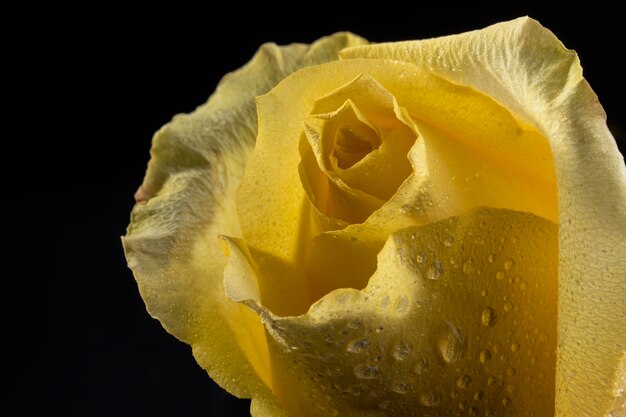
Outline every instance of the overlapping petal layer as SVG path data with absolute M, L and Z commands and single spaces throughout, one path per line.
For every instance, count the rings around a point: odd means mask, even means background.
M 430 40 L 375 45 L 365 48 L 351 48 L 342 52 L 343 58 L 397 59 L 427 68 L 451 81 L 480 90 L 504 105 L 545 135 L 552 152 L 557 177 L 559 238 L 559 345 L 557 367 L 557 416 L 585 415 L 604 416 L 613 410 L 616 393 L 623 391 L 623 364 L 626 353 L 626 279 L 626 210 L 626 171 L 623 160 L 607 127 L 604 112 L 591 88 L 582 76 L 582 69 L 575 53 L 564 48 L 561 42 L 548 30 L 532 19 L 520 18 L 478 31 Z
M 256 149 L 249 162 L 238 195 L 237 206 L 244 236 L 259 267 L 261 299 L 270 310 L 281 315 L 303 314 L 314 301 L 333 289 L 346 287 L 363 288 L 376 268 L 375 257 L 391 233 L 401 228 L 435 221 L 459 214 L 478 206 L 506 208 L 533 213 L 551 220 L 557 218 L 555 180 L 548 143 L 535 129 L 515 118 L 508 110 L 486 96 L 470 88 L 456 85 L 412 64 L 386 60 L 347 60 L 303 69 L 287 78 L 269 93 L 258 99 L 259 129 Z M 415 127 L 419 135 L 408 155 L 414 171 L 391 198 L 363 223 L 315 235 L 312 231 L 308 199 L 298 171 L 304 121 L 315 111 L 327 111 L 343 104 L 349 98 L 362 109 L 360 97 L 370 97 L 380 94 L 378 85 L 384 87 L 397 119 Z M 318 98 L 339 97 L 322 110 Z M 313 156 L 304 152 L 303 164 L 313 165 Z M 331 194 L 331 198 L 342 198 L 341 194 Z M 382 111 L 380 118 L 390 118 Z
M 133 210 L 130 226 L 123 240 L 126 257 L 138 283 L 141 294 L 151 315 L 161 321 L 166 330 L 192 346 L 195 358 L 216 382 L 238 397 L 255 397 L 252 406 L 256 416 L 281 416 L 282 411 L 270 391 L 271 384 L 267 347 L 263 327 L 255 314 L 224 296 L 223 271 L 226 261 L 217 239 L 218 234 L 239 235 L 239 223 L 236 213 L 234 194 L 255 141 L 257 125 L 254 97 L 268 91 L 278 82 L 296 69 L 336 59 L 338 51 L 346 46 L 364 43 L 364 39 L 348 34 L 339 34 L 322 39 L 311 45 L 296 44 L 286 47 L 269 44 L 262 47 L 248 65 L 224 78 L 208 102 L 189 115 L 179 115 L 155 135 L 151 152 L 152 157 L 144 182 L 137 194 L 138 203 Z
M 447 415 L 463 412 L 473 415 L 529 415 L 552 417 L 554 410 L 554 370 L 556 353 L 557 227 L 554 223 L 530 214 L 499 209 L 479 209 L 460 216 L 394 233 L 378 256 L 378 268 L 364 290 L 338 289 L 312 306 L 306 315 L 295 317 L 278 317 L 262 306 L 256 290 L 257 272 L 241 242 L 231 241 L 231 260 L 225 274 L 230 296 L 248 305 L 262 317 L 268 331 L 273 373 L 276 377 L 275 392 L 292 416 L 410 416 L 432 412 Z

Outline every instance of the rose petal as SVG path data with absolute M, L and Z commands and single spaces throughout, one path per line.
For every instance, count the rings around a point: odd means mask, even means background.
M 371 77 L 367 75 L 360 76 L 322 98 L 317 100 L 312 115 L 304 120 L 304 134 L 300 141 L 301 164 L 300 175 L 310 200 L 317 210 L 330 217 L 353 223 L 361 223 L 388 200 L 411 173 L 411 167 L 407 155 L 415 139 L 415 127 L 407 112 L 397 104 L 395 98 Z M 367 152 L 353 152 L 345 157 L 354 159 L 348 168 L 339 166 L 335 153 L 338 149 L 335 142 L 337 135 L 344 128 L 358 133 L 366 139 Z
M 263 328 L 257 316 L 224 296 L 223 271 L 226 261 L 215 237 L 222 232 L 239 236 L 239 227 L 234 204 L 234 192 L 240 180 L 246 160 L 255 143 L 256 125 L 255 96 L 265 93 L 279 81 L 297 68 L 336 59 L 337 50 L 365 41 L 348 33 L 322 39 L 310 46 L 299 44 L 283 47 L 270 44 L 263 46 L 248 65 L 224 78 L 208 102 L 190 115 L 178 116 L 155 135 L 151 152 L 152 156 L 142 188 L 141 202 L 135 206 L 127 234 L 123 239 L 127 260 L 137 280 L 141 294 L 151 315 L 159 320 L 170 333 L 192 345 L 194 356 L 216 382 L 236 396 L 254 397 L 252 409 L 256 416 L 282 416 L 270 390 L 269 363 Z
M 332 289 L 346 287 L 362 288 L 372 274 L 375 263 L 365 256 L 378 253 L 390 233 L 401 228 L 439 220 L 483 205 L 531 212 L 551 220 L 557 217 L 554 175 L 549 146 L 537 130 L 516 118 L 508 110 L 478 91 L 451 83 L 411 64 L 384 60 L 348 60 L 303 69 L 288 77 L 269 93 L 258 99 L 260 122 L 257 146 L 248 164 L 238 195 L 237 207 L 242 224 L 242 230 L 259 268 L 262 303 L 277 315 L 303 314 L 313 302 Z M 416 142 L 409 156 L 416 172 L 404 183 L 390 201 L 372 214 L 364 226 L 354 225 L 339 231 L 319 235 L 309 244 L 311 234 L 304 188 L 296 171 L 300 161 L 299 144 L 303 128 L 302 122 L 313 110 L 317 99 L 352 81 L 360 74 L 368 74 L 389 91 L 417 122 L 419 128 L 429 134 Z M 486 175 L 476 177 L 477 163 Z
M 452 81 L 479 89 L 502 103 L 545 135 L 551 147 L 558 180 L 559 222 L 561 227 L 559 237 L 559 346 L 557 368 L 557 416 L 583 415 L 600 417 L 617 410 L 616 400 L 618 380 L 623 377 L 623 362 L 626 355 L 626 248 L 626 172 L 623 159 L 606 125 L 606 116 L 590 86 L 582 76 L 582 69 L 575 53 L 564 48 L 561 42 L 548 30 L 532 19 L 521 18 L 510 22 L 501 23 L 479 31 L 430 40 L 377 45 L 367 48 L 353 48 L 342 51 L 342 57 L 351 58 L 399 59 L 427 68 Z
M 413 415 L 431 412 L 449 415 L 464 409 L 472 415 L 519 415 L 527 413 L 539 416 L 552 417 L 554 409 L 554 375 L 556 344 L 557 225 L 531 214 L 497 209 L 480 209 L 464 215 L 439 222 L 403 230 L 393 234 L 378 257 L 378 269 L 364 290 L 340 289 L 329 294 L 313 305 L 306 315 L 295 317 L 277 317 L 259 303 L 255 288 L 256 270 L 245 250 L 237 241 L 231 240 L 230 260 L 224 276 L 230 296 L 248 305 L 260 315 L 267 329 L 270 346 L 275 393 L 291 415 L 322 416 L 337 415 L 346 416 Z
M 348 168 L 333 166 L 331 161 L 318 156 L 319 165 L 329 170 L 333 168 L 338 177 L 353 188 L 365 191 L 385 201 L 389 199 L 412 171 L 407 158 L 408 152 L 415 139 L 416 133 L 414 124 L 406 110 L 400 106 L 392 95 L 371 76 L 364 74 L 322 98 L 317 100 L 313 111 L 314 115 L 307 118 L 305 125 L 305 133 L 309 129 L 316 133 L 312 138 L 330 136 L 324 129 L 334 119 L 328 116 L 341 111 L 341 113 L 349 112 L 378 133 L 380 143 L 363 158 Z M 313 150 L 323 155 L 323 150 L 311 143 Z M 316 112 L 324 112 L 322 117 Z M 326 112 L 334 107 L 334 111 Z

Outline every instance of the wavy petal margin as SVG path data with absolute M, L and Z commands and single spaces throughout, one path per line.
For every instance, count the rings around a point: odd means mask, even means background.
M 257 116 L 254 98 L 267 92 L 286 76 L 299 68 L 336 60 L 338 51 L 345 47 L 365 43 L 363 39 L 347 32 L 320 39 L 311 45 L 295 44 L 285 47 L 265 44 L 245 67 L 224 77 L 208 102 L 189 115 L 179 115 L 155 134 L 147 174 L 136 196 L 137 200 L 123 244 L 129 266 L 133 271 L 142 296 L 151 315 L 160 321 L 167 331 L 192 346 L 195 358 L 216 382 L 237 397 L 254 397 L 251 409 L 255 416 L 284 416 L 270 391 L 269 362 L 264 330 L 257 316 L 245 307 L 225 297 L 223 272 L 226 261 L 217 238 L 218 234 L 240 235 L 234 202 L 234 192 L 238 185 L 246 162 L 254 146 L 257 130 Z
M 566 49 L 554 35 L 535 20 L 525 17 L 491 26 L 482 30 L 430 40 L 391 43 L 345 49 L 340 55 L 347 60 L 360 58 L 401 60 L 426 68 L 453 82 L 480 90 L 504 105 L 544 134 L 550 143 L 557 176 L 559 212 L 559 290 L 556 416 L 604 416 L 612 412 L 619 413 L 617 399 L 624 389 L 624 360 L 626 353 L 626 212 L 626 172 L 624 161 L 606 124 L 606 116 L 595 94 L 582 75 L 582 70 L 576 53 Z

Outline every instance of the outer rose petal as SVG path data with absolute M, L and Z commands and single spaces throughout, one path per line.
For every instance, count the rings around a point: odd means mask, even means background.
M 397 59 L 425 67 L 449 80 L 481 90 L 509 108 L 518 116 L 537 127 L 548 139 L 552 151 L 558 182 L 559 216 L 559 304 L 556 412 L 558 416 L 604 416 L 613 410 L 617 413 L 620 377 L 623 391 L 624 371 L 623 361 L 626 355 L 626 232 L 626 173 L 623 160 L 605 123 L 605 116 L 596 96 L 582 76 L 582 71 L 576 54 L 566 49 L 551 32 L 532 19 L 522 18 L 509 22 L 501 23 L 479 31 L 430 40 L 392 43 L 342 50 L 342 58 Z
M 338 34 L 320 40 L 310 46 L 297 43 L 283 48 L 272 44 L 264 45 L 250 62 L 241 69 L 225 77 L 207 103 L 191 114 L 178 116 L 155 135 L 151 152 L 152 156 L 145 179 L 136 196 L 139 203 L 134 207 L 127 235 L 122 239 L 129 267 L 133 270 L 143 298 L 151 315 L 159 320 L 167 331 L 191 345 L 196 359 L 215 381 L 235 395 L 242 397 L 256 396 L 251 411 L 257 416 L 277 416 L 284 415 L 268 390 L 270 384 L 268 354 L 263 328 L 257 317 L 246 308 L 225 298 L 223 283 L 223 270 L 226 262 L 216 236 L 221 233 L 239 236 L 239 226 L 234 205 L 234 191 L 239 183 L 247 159 L 255 143 L 257 120 L 254 97 L 265 93 L 288 74 L 301 67 L 336 60 L 338 51 L 347 46 L 365 43 L 363 39 L 350 34 Z

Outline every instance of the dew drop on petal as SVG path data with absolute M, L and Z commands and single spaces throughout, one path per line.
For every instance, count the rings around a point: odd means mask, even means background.
M 429 366 L 428 361 L 424 358 L 420 358 L 416 363 L 413 369 L 413 372 L 418 375 L 419 375 L 423 374 L 428 371 Z
M 410 390 L 410 386 L 407 384 L 403 382 L 398 382 L 400 383 L 395 384 L 392 389 L 395 392 L 399 394 L 405 394 Z
M 353 353 L 360 353 L 367 349 L 369 346 L 369 340 L 367 339 L 359 339 L 349 342 L 346 349 L 346 350 Z
M 465 390 L 468 388 L 471 383 L 471 377 L 467 375 L 462 375 L 462 376 L 458 378 L 456 383 L 458 387 L 459 388 Z
M 491 352 L 490 354 L 489 350 L 484 350 L 480 352 L 479 357 L 480 362 L 484 364 L 490 361 L 491 357 Z
M 495 314 L 492 308 L 488 307 L 488 308 L 484 309 L 481 315 L 481 323 L 485 326 L 493 326 L 495 323 Z
M 468 275 L 475 273 L 475 268 L 473 265 L 471 260 L 467 260 L 463 265 L 462 268 L 463 272 Z
M 432 407 L 436 406 L 440 403 L 441 399 L 441 398 L 440 394 L 436 391 L 426 391 L 428 392 L 424 392 L 420 393 L 419 397 L 419 401 L 421 405 L 428 407 Z
M 458 329 L 451 322 L 446 320 L 449 330 L 439 341 L 438 346 L 443 359 L 449 363 L 457 362 L 464 354 L 464 338 Z
M 357 378 L 362 379 L 373 379 L 377 378 L 380 372 L 379 367 L 375 365 L 361 364 L 354 367 L 354 373 Z
M 425 252 L 421 251 L 416 256 L 416 262 L 419 264 L 423 264 L 426 259 L 426 255 Z
M 427 269 L 426 274 L 427 278 L 433 280 L 438 280 L 441 276 L 443 272 L 443 267 L 440 261 L 438 260 L 437 260 Z
M 407 359 L 409 356 L 411 352 L 410 347 L 403 341 L 399 341 L 394 347 L 392 351 L 392 355 L 395 359 L 399 361 L 403 361 Z
M 505 270 L 511 270 L 511 269 L 514 265 L 515 264 L 514 260 L 509 258 L 505 261 L 504 266 Z
M 352 328 L 353 329 L 359 329 L 362 325 L 362 324 L 361 320 L 357 318 L 349 322 L 348 323 L 348 327 Z

